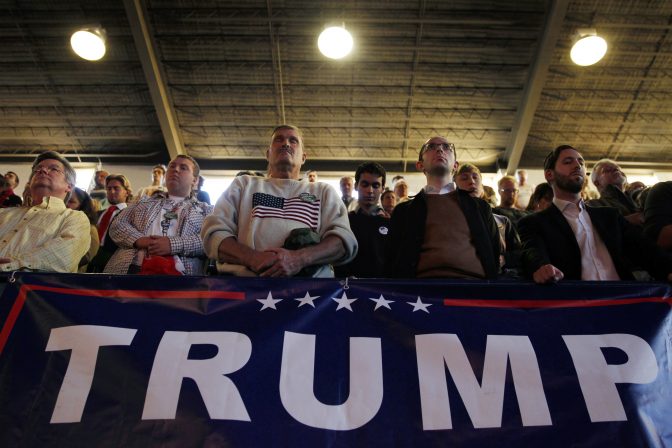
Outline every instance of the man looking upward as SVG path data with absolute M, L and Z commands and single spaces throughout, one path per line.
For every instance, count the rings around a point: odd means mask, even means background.
M 30 186 L 33 207 L 14 207 L 0 210 L 0 270 L 5 272 L 19 270 L 62 272 L 77 272 L 79 262 L 89 249 L 90 243 L 90 223 L 84 212 L 68 209 L 65 205 L 76 183 L 76 173 L 67 160 L 59 154 L 51 151 L 38 155 L 33 164 Z
M 483 200 L 471 196 L 468 191 L 456 190 L 453 175 L 458 166 L 455 146 L 442 136 L 436 136 L 427 140 L 420 149 L 416 168 L 425 174 L 427 185 L 411 200 L 397 205 L 392 217 L 386 253 L 386 276 L 412 278 L 495 278 L 499 272 L 500 236 L 490 206 Z
M 217 202 L 213 215 L 207 218 L 201 233 L 208 256 L 218 260 L 218 271 L 241 276 L 293 276 L 311 266 L 309 275 L 317 277 L 333 277 L 332 264 L 348 263 L 357 253 L 357 242 L 349 227 L 345 205 L 332 187 L 325 183 L 300 181 L 301 168 L 306 159 L 303 147 L 303 138 L 298 128 L 288 125 L 281 125 L 273 130 L 270 145 L 266 152 L 268 163 L 268 178 L 243 175 L 235 178 L 232 184 Z M 284 247 L 296 247 L 297 241 L 300 247 L 294 251 Z

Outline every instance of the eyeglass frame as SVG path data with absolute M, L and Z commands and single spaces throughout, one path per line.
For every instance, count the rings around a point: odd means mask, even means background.
M 497 190 L 501 193 L 515 193 L 519 192 L 519 189 L 517 188 L 511 189 L 507 189 L 501 188 Z
M 54 165 L 51 165 L 47 166 L 37 166 L 31 170 L 32 175 L 34 175 L 41 172 L 45 172 L 47 175 L 51 175 L 54 173 L 60 173 L 64 175 L 65 177 L 65 170 L 58 167 Z
M 449 150 L 451 151 L 456 159 L 456 149 L 454 144 L 449 142 L 437 143 L 431 143 L 427 142 L 421 146 L 419 154 L 419 161 L 421 161 L 424 154 L 428 151 L 432 151 L 437 149 L 436 147 L 431 149 L 429 147 L 431 144 L 432 146 L 441 145 L 442 151 L 446 152 Z

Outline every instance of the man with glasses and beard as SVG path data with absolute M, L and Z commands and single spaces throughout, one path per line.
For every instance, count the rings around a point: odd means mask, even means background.
M 7 272 L 18 270 L 61 272 L 77 272 L 79 262 L 89 249 L 90 243 L 90 221 L 83 212 L 66 208 L 66 204 L 76 183 L 75 171 L 66 159 L 56 152 L 49 151 L 39 155 L 33 163 L 30 185 L 30 191 L 33 206 L 8 208 L 0 211 L 0 271 Z
M 579 195 L 586 175 L 584 159 L 576 149 L 568 145 L 561 145 L 549 154 L 544 163 L 544 174 L 554 193 L 553 204 L 545 210 L 529 215 L 521 220 L 518 227 L 523 245 L 523 265 L 526 272 L 536 283 L 552 283 L 563 279 L 612 281 L 617 280 L 634 280 L 633 271 L 636 266 L 643 266 L 655 279 L 672 281 L 672 258 L 643 237 L 640 228 L 629 223 L 613 207 L 587 207 Z

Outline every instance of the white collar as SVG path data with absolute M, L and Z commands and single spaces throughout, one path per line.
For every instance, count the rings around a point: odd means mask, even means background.
M 110 203 L 110 207 L 114 206 L 118 209 L 116 210 L 122 210 L 128 206 L 128 204 L 124 202 L 125 203 L 111 204 Z
M 448 184 L 444 185 L 441 189 L 437 189 L 436 187 L 430 185 L 426 185 L 423 189 L 424 190 L 426 194 L 441 194 L 439 195 L 450 193 L 450 192 L 455 191 L 456 187 L 454 182 L 449 182 Z
M 569 206 L 572 205 L 570 206 L 578 207 L 579 211 L 581 211 L 585 210 L 585 205 L 583 199 L 580 199 L 578 203 L 576 203 L 569 201 L 563 200 L 556 197 L 554 197 L 552 201 L 555 206 L 562 212 Z

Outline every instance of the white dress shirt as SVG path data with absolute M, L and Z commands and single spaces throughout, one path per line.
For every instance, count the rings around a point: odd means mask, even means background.
M 609 281 L 616 280 L 620 280 L 612 259 L 604 243 L 598 233 L 594 231 L 593 225 L 584 203 L 581 199 L 578 204 L 571 202 L 559 199 L 556 196 L 553 201 L 568 222 L 575 236 L 581 252 L 581 279 L 586 280 Z
M 127 203 L 119 203 L 117 204 L 116 205 L 117 209 L 112 213 L 112 218 L 110 221 L 110 225 L 112 221 L 123 209 L 127 207 Z M 109 232 L 109 226 L 100 242 L 100 246 L 103 246 Z M 100 215 L 96 226 L 99 227 L 100 225 L 105 212 L 104 212 L 100 214 Z
M 453 182 L 449 182 L 448 184 L 444 185 L 441 189 L 437 189 L 436 187 L 429 185 L 424 186 L 424 190 L 426 194 L 440 194 L 440 195 L 449 193 L 455 190 L 457 185 Z

